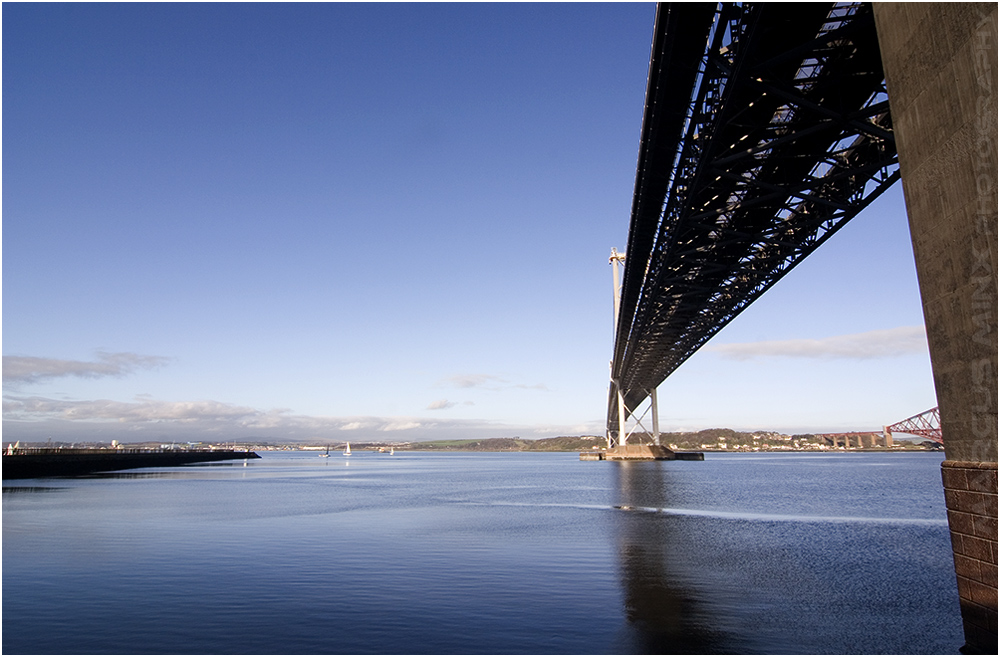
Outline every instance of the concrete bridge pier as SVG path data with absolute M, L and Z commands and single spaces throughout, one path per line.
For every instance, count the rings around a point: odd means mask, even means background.
M 874 12 L 885 73 L 925 319 L 946 456 L 942 472 L 965 635 L 964 653 L 997 654 L 997 165 L 997 3 L 874 3 Z

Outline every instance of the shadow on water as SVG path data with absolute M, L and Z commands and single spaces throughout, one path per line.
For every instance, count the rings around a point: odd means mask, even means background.
M 64 490 L 67 488 L 61 487 L 33 486 L 3 486 L 2 491 L 4 495 L 23 494 L 54 492 Z
M 643 509 L 657 509 L 672 506 L 669 496 L 668 473 L 661 463 L 655 462 L 614 462 L 617 498 L 616 508 L 620 510 L 619 561 L 626 619 L 630 629 L 631 652 L 653 654 L 694 654 L 738 652 L 733 636 L 722 629 L 699 593 L 690 575 L 677 566 L 676 556 L 697 548 L 679 532 L 671 531 L 669 519 Z
M 193 472 L 176 471 L 117 471 L 90 473 L 83 475 L 79 475 L 73 478 L 82 479 L 119 480 L 171 479 L 182 479 L 199 478 Z
M 961 626 L 947 524 L 939 512 L 934 463 L 900 460 L 895 468 L 878 471 L 845 463 L 818 472 L 815 460 L 765 462 L 733 458 L 695 464 L 672 462 L 613 462 L 617 513 L 616 526 L 628 652 L 642 653 L 837 654 L 950 654 L 961 645 Z M 930 481 L 924 488 L 908 486 L 908 481 L 917 477 Z
M 204 479 L 207 471 L 212 470 L 242 468 L 246 467 L 246 461 L 226 461 L 222 462 L 190 463 L 181 465 L 171 466 L 163 470 L 142 469 L 99 472 L 88 473 L 75 476 L 72 478 L 85 479 Z

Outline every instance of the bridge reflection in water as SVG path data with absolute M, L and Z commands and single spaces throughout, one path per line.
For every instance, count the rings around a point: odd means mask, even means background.
M 689 549 L 687 536 L 673 532 L 663 516 L 647 510 L 673 507 L 675 501 L 667 497 L 676 488 L 666 485 L 667 471 L 657 462 L 623 461 L 614 465 L 617 482 L 617 507 L 625 513 L 620 514 L 619 557 L 626 619 L 632 631 L 630 648 L 633 653 L 660 654 L 696 654 L 732 652 L 734 640 L 718 629 L 719 624 L 701 598 L 682 568 L 678 568 L 677 556 Z
M 754 654 L 792 653 L 941 654 L 951 652 L 961 639 L 961 620 L 952 602 L 956 593 L 950 560 L 946 520 L 928 514 L 928 496 L 935 493 L 938 458 L 929 455 L 731 455 L 690 463 L 675 461 L 613 462 L 615 533 L 625 629 L 621 652 L 672 654 Z

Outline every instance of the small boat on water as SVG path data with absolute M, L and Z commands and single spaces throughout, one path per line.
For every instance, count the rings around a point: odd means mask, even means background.
M 394 448 L 391 447 L 390 450 L 390 455 L 394 455 Z
M 317 455 L 321 458 L 329 458 L 330 454 L 329 453 L 329 448 L 328 446 L 325 452 L 325 453 Z
M 347 441 L 346 446 L 344 453 L 343 452 L 344 456 L 350 456 L 351 454 L 351 450 L 349 441 L 348 443 Z

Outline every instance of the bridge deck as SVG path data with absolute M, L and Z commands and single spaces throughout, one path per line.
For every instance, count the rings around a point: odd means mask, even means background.
M 610 436 L 617 436 L 618 388 L 630 412 L 662 381 L 734 317 L 898 179 L 898 167 L 876 33 L 869 4 L 802 3 L 749 5 L 671 4 L 658 7 L 650 65 L 613 362 L 608 418 Z

